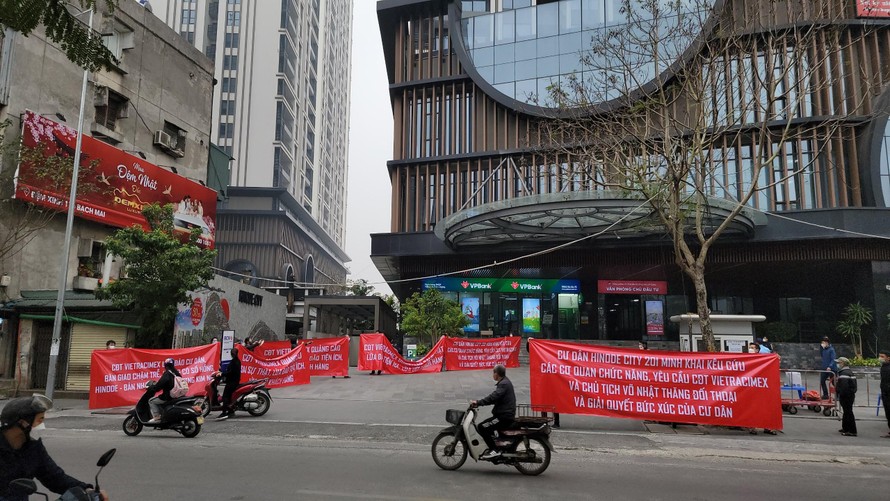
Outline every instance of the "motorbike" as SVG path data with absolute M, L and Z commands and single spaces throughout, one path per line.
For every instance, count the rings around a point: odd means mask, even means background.
M 95 488 L 87 491 L 80 487 L 74 487 L 65 492 L 57 501 L 101 501 L 100 489 L 98 477 L 102 470 L 110 461 L 116 452 L 116 449 L 111 449 L 100 457 L 97 463 L 99 470 L 96 475 L 95 480 Z M 14 479 L 10 485 L 14 490 L 26 496 L 37 494 L 48 500 L 47 494 L 37 492 L 37 486 L 35 480 L 28 478 Z
M 187 438 L 192 438 L 198 435 L 204 422 L 204 418 L 200 413 L 203 399 L 197 396 L 188 396 L 174 399 L 165 403 L 163 407 L 160 421 L 156 423 L 149 423 L 152 417 L 149 404 L 149 400 L 155 395 L 154 382 L 150 381 L 146 384 L 146 390 L 134 408 L 129 411 L 122 425 L 124 433 L 129 436 L 137 436 L 142 430 L 144 426 L 162 430 L 171 429 L 178 432 Z
M 487 447 L 477 428 L 476 421 L 478 409 L 471 405 L 466 411 L 451 409 L 446 411 L 446 421 L 452 425 L 441 430 L 432 442 L 432 456 L 436 465 L 445 470 L 456 470 L 464 464 L 468 455 L 477 461 L 487 461 L 497 465 L 501 464 L 514 467 L 524 475 L 539 475 L 549 467 L 553 450 L 549 437 L 551 431 L 549 422 L 552 418 L 545 415 L 537 416 L 532 412 L 517 417 L 513 426 L 509 429 L 499 432 L 494 443 L 502 452 L 501 456 L 485 459 L 479 459 Z
M 232 409 L 244 411 L 256 417 L 266 414 L 270 408 L 272 400 L 269 391 L 265 386 L 269 379 L 250 381 L 240 384 L 232 396 Z M 205 386 L 204 393 L 198 395 L 204 399 L 200 404 L 202 416 L 207 416 L 213 411 L 222 410 L 222 401 L 218 387 L 222 379 L 222 374 L 218 372 L 212 375 Z

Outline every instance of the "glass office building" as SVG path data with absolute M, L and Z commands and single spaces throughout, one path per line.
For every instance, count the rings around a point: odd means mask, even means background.
M 789 339 L 804 341 L 831 334 L 844 306 L 859 301 L 875 310 L 875 319 L 890 315 L 890 132 L 888 128 L 890 51 L 882 50 L 890 36 L 881 14 L 841 0 L 793 1 L 778 10 L 767 0 L 688 1 L 675 18 L 636 19 L 630 24 L 620 2 L 608 0 L 380 0 L 378 12 L 395 122 L 394 155 L 387 168 L 393 189 L 391 232 L 372 236 L 372 260 L 402 300 L 445 274 L 467 284 L 577 280 L 578 293 L 549 290 L 526 294 L 511 290 L 471 291 L 462 285 L 439 287 L 481 317 L 478 330 L 500 335 L 518 332 L 526 300 L 539 301 L 542 337 L 588 340 L 677 339 L 677 327 L 664 319 L 696 309 L 694 287 L 676 266 L 671 239 L 658 231 L 640 231 L 646 221 L 633 215 L 634 224 L 625 224 L 635 203 L 606 189 L 596 168 L 579 166 L 564 143 L 561 155 L 546 151 L 541 124 L 565 112 L 546 100 L 553 86 L 572 80 L 587 82 L 591 42 L 606 33 L 675 33 L 694 22 L 711 29 L 736 30 L 766 44 L 709 61 L 707 71 L 722 78 L 722 106 L 714 107 L 716 125 L 761 128 L 763 124 L 792 131 L 770 145 L 776 153 L 766 169 L 751 175 L 763 139 L 736 133 L 714 142 L 708 157 L 715 167 L 709 195 L 712 211 L 721 211 L 757 182 L 760 187 L 727 233 L 709 252 L 707 264 L 708 306 L 713 313 L 765 314 L 772 329 L 784 329 Z M 696 36 L 678 38 L 655 59 L 642 57 L 633 61 L 634 79 L 644 85 L 670 81 L 671 63 L 706 50 Z M 805 46 L 787 43 L 777 50 L 775 30 L 756 31 L 755 26 L 779 26 L 794 19 L 815 30 Z M 594 61 L 608 73 L 590 82 L 612 81 L 619 89 L 628 71 L 608 72 L 609 61 Z M 885 321 L 874 324 L 879 339 L 890 341 Z M 601 105 L 618 96 L 600 87 Z M 575 314 L 559 314 L 576 300 Z M 844 123 L 839 128 L 824 125 L 833 120 Z

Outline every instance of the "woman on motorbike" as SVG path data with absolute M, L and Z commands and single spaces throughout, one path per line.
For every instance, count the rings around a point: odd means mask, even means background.
M 173 358 L 167 358 L 164 362 L 164 372 L 160 379 L 154 384 L 152 388 L 154 392 L 162 391 L 163 393 L 154 397 L 149 400 L 149 404 L 151 409 L 152 417 L 148 423 L 151 424 L 160 422 L 162 407 L 164 405 L 172 399 L 170 392 L 174 386 L 174 376 L 181 377 L 180 373 L 175 367 L 175 363 Z

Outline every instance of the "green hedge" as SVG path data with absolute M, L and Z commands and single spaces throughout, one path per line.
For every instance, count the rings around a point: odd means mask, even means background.
M 870 367 L 879 367 L 881 364 L 879 358 L 855 358 L 851 359 L 851 366 Z

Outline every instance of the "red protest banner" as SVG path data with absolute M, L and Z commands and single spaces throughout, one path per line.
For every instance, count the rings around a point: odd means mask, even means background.
M 458 370 L 469 370 L 490 369 L 499 363 L 509 367 L 519 367 L 519 354 L 521 343 L 521 337 L 513 336 L 500 338 L 486 339 L 445 338 L 445 366 L 447 371 Z
M 309 371 L 304 360 L 303 346 L 299 345 L 284 355 L 276 357 L 264 358 L 259 354 L 250 351 L 238 343 L 237 347 L 241 358 L 241 382 L 244 383 L 252 380 L 267 379 L 266 388 L 274 388 L 305 384 L 309 384 Z
M 858 17 L 879 18 L 886 18 L 890 17 L 890 0 L 856 0 L 856 14 Z
M 782 428 L 779 364 L 778 356 L 773 354 L 697 353 L 634 350 L 552 341 L 532 340 L 530 346 L 530 391 L 532 404 L 554 406 L 557 412 L 575 414 L 589 414 L 613 417 L 740 427 Z
M 174 204 L 174 233 L 186 239 L 192 228 L 198 227 L 203 231 L 197 245 L 208 248 L 214 247 L 215 238 L 216 192 L 194 181 L 159 167 L 85 134 L 82 139 L 81 166 L 88 166 L 94 161 L 98 161 L 93 175 L 81 181 L 82 193 L 78 194 L 75 206 L 75 216 L 112 226 L 125 228 L 137 225 L 149 230 L 148 223 L 141 212 L 146 203 Z M 58 123 L 31 111 L 26 111 L 23 118 L 22 144 L 28 147 L 41 149 L 44 155 L 73 156 L 77 138 L 76 130 L 66 125 Z M 48 176 L 42 175 L 34 165 L 22 161 L 17 172 L 14 197 L 57 211 L 67 211 L 68 190 L 52 185 Z
M 285 340 L 283 341 L 264 341 L 262 345 L 254 348 L 253 353 L 262 358 L 272 358 L 279 357 L 288 353 L 294 348 L 290 340 Z
M 374 334 L 360 334 L 360 340 L 358 370 L 365 371 L 381 370 L 389 374 L 406 374 L 440 372 L 442 368 L 445 342 L 443 337 L 436 343 L 424 357 L 417 361 L 408 361 L 398 353 L 384 334 L 376 333 Z
M 203 390 L 205 383 L 216 369 L 216 362 L 220 357 L 220 344 L 212 344 L 190 348 L 171 350 L 124 349 L 106 350 L 94 350 L 91 356 L 89 408 L 94 409 L 134 405 L 144 393 L 146 382 L 159 380 L 163 373 L 163 361 L 167 358 L 173 358 L 177 369 L 190 385 L 189 395 Z
M 307 340 L 301 342 L 308 356 L 309 367 L 311 376 L 348 376 L 349 336 L 332 338 L 319 338 Z

